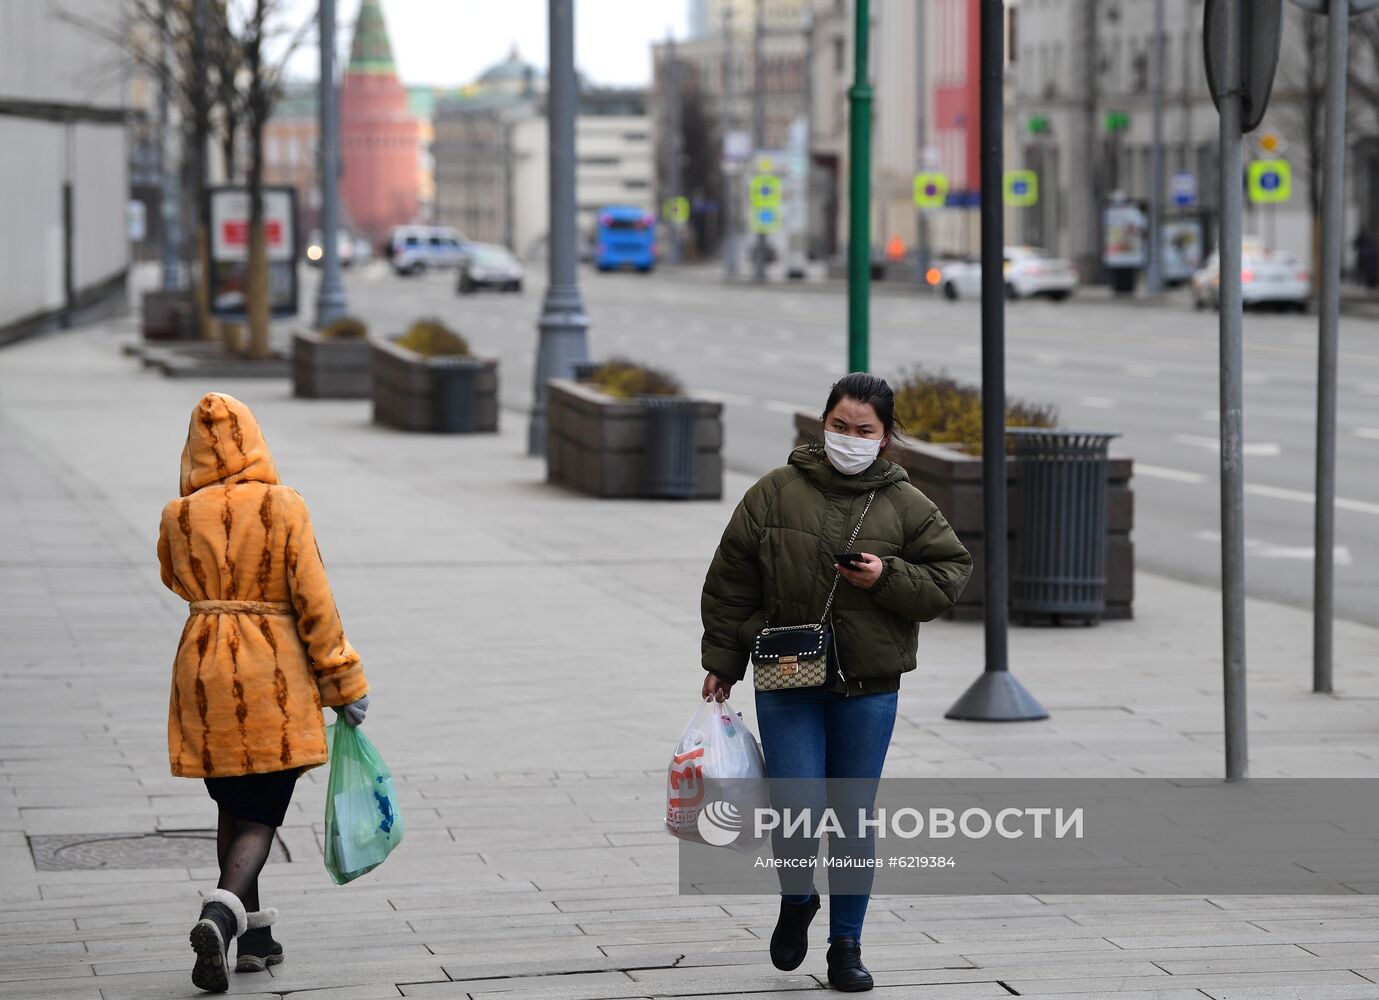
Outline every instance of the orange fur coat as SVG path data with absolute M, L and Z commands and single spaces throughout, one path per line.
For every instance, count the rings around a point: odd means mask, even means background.
M 194 410 L 181 462 L 180 497 L 164 507 L 157 551 L 164 584 L 191 604 L 173 667 L 168 734 L 172 774 L 189 777 L 222 777 L 310 767 L 327 761 L 322 706 L 340 706 L 362 698 L 369 690 L 357 653 L 346 640 L 317 546 L 305 501 L 293 490 L 282 485 L 262 432 L 247 405 L 232 397 L 215 393 L 204 396 Z M 208 606 L 198 602 L 240 602 Z

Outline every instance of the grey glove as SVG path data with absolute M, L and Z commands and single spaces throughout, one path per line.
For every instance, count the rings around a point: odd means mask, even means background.
M 332 706 L 340 720 L 353 727 L 363 724 L 370 701 L 370 696 L 366 695 L 356 701 L 343 706 Z

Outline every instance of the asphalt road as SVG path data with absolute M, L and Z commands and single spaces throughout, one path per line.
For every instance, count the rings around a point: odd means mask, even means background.
M 1220 573 L 1216 316 L 1184 307 L 1120 304 L 1086 297 L 1068 302 L 1018 301 L 1007 309 L 1007 394 L 1058 406 L 1063 427 L 1121 432 L 1112 449 L 1136 459 L 1136 551 L 1140 567 L 1176 578 L 1217 585 Z M 668 369 L 693 389 L 716 395 L 726 403 L 726 458 L 731 468 L 757 474 L 783 462 L 792 441 L 791 414 L 798 408 L 821 408 L 831 381 L 846 369 L 846 300 L 837 288 L 726 286 L 709 270 L 650 276 L 600 275 L 584 268 L 581 275 L 594 358 L 622 355 Z M 1308 607 L 1311 599 L 1315 416 L 1316 316 L 1250 312 L 1245 319 L 1245 442 L 1247 583 L 1250 594 Z M 1345 317 L 1341 323 L 1337 490 L 1337 612 L 1352 621 L 1379 623 L 1379 322 Z M 456 295 L 450 274 L 404 280 L 375 264 L 346 274 L 351 308 L 378 331 L 399 330 L 417 316 L 438 314 L 470 337 L 481 351 L 502 357 L 502 402 L 509 411 L 529 406 L 542 276 L 533 273 L 523 294 Z M 873 297 L 871 369 L 889 377 L 921 364 L 976 382 L 980 376 L 980 306 L 887 291 Z M 304 284 L 304 303 L 314 301 L 314 273 Z

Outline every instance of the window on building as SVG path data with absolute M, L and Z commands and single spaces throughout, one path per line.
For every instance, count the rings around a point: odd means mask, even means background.
M 845 39 L 841 38 L 835 38 L 833 43 L 834 57 L 834 66 L 835 72 L 840 73 L 845 72 L 847 68 Z
M 643 142 L 649 140 L 649 134 L 644 131 L 634 131 L 632 132 L 625 132 L 621 135 L 624 141 L 633 142 Z
M 646 180 L 638 179 L 625 179 L 623 182 L 623 188 L 631 190 L 637 190 L 649 188 L 649 184 Z
M 578 157 L 578 164 L 582 166 L 602 166 L 617 167 L 621 162 L 621 158 L 612 156 L 585 156 L 583 157 Z

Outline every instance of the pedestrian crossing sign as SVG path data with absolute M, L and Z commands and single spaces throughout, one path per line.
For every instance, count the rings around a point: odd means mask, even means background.
M 760 209 L 779 208 L 781 201 L 781 183 L 778 177 L 769 173 L 762 173 L 751 177 L 750 192 L 751 204 L 754 209 Z
M 751 214 L 750 222 L 752 232 L 758 234 L 771 234 L 780 230 L 782 218 L 780 209 L 776 207 L 756 208 Z
M 1251 202 L 1258 204 L 1287 202 L 1291 195 L 1291 170 L 1289 162 L 1280 158 L 1270 160 L 1257 160 L 1250 163 L 1248 170 L 1248 191 Z
M 1036 171 L 1023 169 L 1006 171 L 1004 177 L 1004 194 L 1006 204 L 1013 207 L 1027 207 L 1036 204 L 1038 200 L 1038 179 Z
M 913 192 L 914 203 L 917 208 L 924 209 L 942 207 L 946 201 L 949 185 L 946 175 L 936 172 L 921 172 L 914 175 Z
M 678 224 L 682 224 L 688 221 L 690 217 L 690 203 L 688 197 L 679 196 L 666 199 L 663 205 L 663 214 L 668 221 Z

